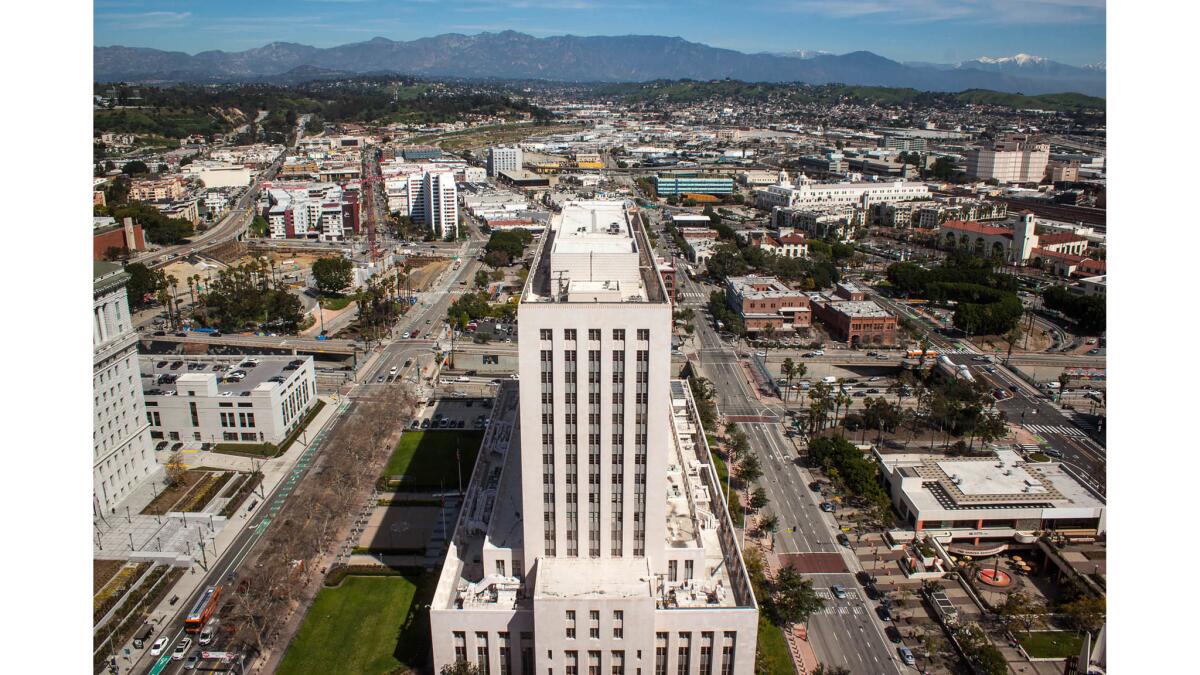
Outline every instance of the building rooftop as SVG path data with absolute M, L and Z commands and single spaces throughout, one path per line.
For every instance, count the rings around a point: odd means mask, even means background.
M 140 355 L 139 362 L 143 391 L 146 396 L 174 396 L 180 386 L 190 383 L 201 388 L 210 380 L 215 381 L 218 395 L 230 397 L 249 396 L 254 390 L 269 391 L 281 385 L 311 357 L 263 356 L 224 358 L 226 357 L 184 357 L 173 355 Z M 230 376 L 236 372 L 244 372 L 245 376 L 239 380 Z M 280 381 L 272 381 L 272 378 L 284 378 Z M 250 367 L 251 362 L 258 364 Z
M 775 277 L 750 275 L 737 277 L 727 277 L 727 284 L 733 288 L 736 293 L 745 298 L 776 298 L 789 297 L 804 294 L 800 291 L 793 290 Z
M 666 302 L 666 297 L 651 248 L 641 227 L 630 218 L 627 203 L 619 201 L 566 201 L 560 213 L 554 215 L 541 241 L 523 298 L 524 302 Z
M 587 559 L 576 559 L 554 557 L 539 559 L 534 598 L 649 598 L 653 596 L 654 576 L 650 571 L 647 558 Z
M 892 316 L 889 312 L 870 299 L 861 301 L 832 301 L 828 303 L 830 308 L 851 317 L 878 317 L 880 318 Z

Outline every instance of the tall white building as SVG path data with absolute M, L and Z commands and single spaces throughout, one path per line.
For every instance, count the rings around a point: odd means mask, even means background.
M 508 147 L 501 146 L 489 148 L 487 160 L 487 172 L 489 176 L 496 177 L 502 171 L 516 171 L 522 168 L 523 162 L 523 151 L 518 147 Z
M 1043 179 L 1049 158 L 1050 147 L 1048 143 L 1036 143 L 1023 135 L 1011 135 L 998 141 L 991 146 L 974 149 L 967 153 L 966 164 L 966 174 L 983 180 L 994 179 L 1000 184 L 1013 183 L 1038 183 Z
M 758 611 L 694 403 L 685 382 L 670 380 L 671 305 L 646 236 L 620 202 L 588 201 L 566 203 L 542 238 L 518 310 L 520 333 L 519 395 L 510 385 L 502 390 L 433 599 L 431 617 L 435 670 L 458 660 L 471 660 L 485 673 L 558 673 L 748 675 L 753 671 Z
M 93 355 L 94 441 L 94 509 L 109 513 L 140 484 L 157 473 L 159 468 L 154 456 L 140 381 L 137 352 L 137 335 L 133 330 L 125 286 L 129 278 L 120 265 L 106 262 L 94 262 Z
M 918 182 L 893 181 L 887 182 L 859 182 L 815 183 L 802 174 L 794 186 L 788 179 L 786 172 L 780 172 L 780 183 L 755 191 L 756 203 L 760 208 L 771 209 L 775 207 L 799 209 L 803 208 L 845 205 L 854 205 L 865 208 L 872 204 L 920 199 L 930 199 L 932 195 L 925 184 Z
M 454 175 L 451 171 L 428 171 L 418 175 L 410 175 L 408 179 L 408 207 L 414 223 L 429 225 L 440 238 L 452 238 L 457 236 L 458 214 L 457 188 Z

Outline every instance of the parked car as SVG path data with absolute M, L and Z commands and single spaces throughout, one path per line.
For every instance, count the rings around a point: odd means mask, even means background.
M 889 608 L 882 605 L 876 606 L 876 612 L 879 617 L 881 621 L 888 622 L 892 621 L 892 616 Z
M 846 533 L 842 532 L 837 535 L 837 540 L 842 546 L 850 547 L 851 545 L 850 539 Z
M 821 492 L 822 483 L 819 481 L 813 481 L 809 483 L 809 489 L 814 492 Z
M 915 657 L 909 648 L 905 646 L 901 646 L 897 648 L 900 657 L 904 664 L 909 665 L 915 665 Z
M 896 644 L 900 644 L 902 641 L 900 632 L 894 625 L 890 625 L 885 628 L 885 634 L 892 643 Z
M 187 658 L 183 666 L 184 670 L 194 670 L 199 662 L 201 654 L 199 650 L 194 650 Z

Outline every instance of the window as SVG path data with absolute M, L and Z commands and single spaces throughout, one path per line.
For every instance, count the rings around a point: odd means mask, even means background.
M 475 636 L 477 648 L 477 664 L 481 672 L 485 673 L 489 672 L 488 634 L 485 632 L 476 632 Z
M 624 675 L 625 670 L 624 661 L 624 650 L 614 650 L 611 655 L 612 668 L 611 671 L 612 675 Z
M 599 611 L 594 610 L 589 612 L 589 637 L 592 639 L 599 639 L 599 618 L 600 614 Z
M 613 340 L 618 341 L 623 341 L 625 338 L 625 329 L 613 329 Z
M 543 340 L 552 340 L 552 331 L 549 329 L 540 329 L 540 338 Z
M 678 667 L 677 671 L 678 675 L 689 675 L 690 671 L 690 640 L 691 634 L 687 632 L 679 632 L 678 662 Z
M 594 341 L 599 341 L 601 338 L 601 331 L 598 329 L 588 329 L 588 339 Z
M 588 671 L 589 675 L 601 675 L 601 659 L 599 651 L 588 651 Z
M 734 669 L 734 664 L 736 637 L 736 633 L 732 631 L 726 631 L 723 636 L 722 655 L 721 675 L 733 675 Z
M 655 668 L 655 675 L 667 675 L 667 662 L 668 634 L 664 632 L 656 633 Z
M 712 632 L 703 632 L 701 638 L 700 661 L 700 675 L 712 675 L 712 654 L 714 635 Z
M 522 675 L 534 675 L 534 660 L 532 642 L 532 632 L 521 632 L 521 653 Z
M 574 639 L 576 636 L 576 618 L 574 610 L 566 610 L 566 639 Z
M 510 675 L 511 671 L 510 654 L 509 633 L 505 632 L 499 632 L 499 643 L 500 675 Z
M 623 639 L 623 610 L 615 610 L 613 613 L 613 638 L 618 639 Z
M 567 341 L 575 341 L 577 338 L 577 333 L 575 329 L 564 329 L 564 339 Z
M 466 662 L 467 658 L 466 649 L 466 643 L 465 632 L 456 632 L 453 633 L 453 638 L 455 653 L 455 659 L 457 663 Z
M 566 660 L 565 669 L 566 675 L 578 675 L 578 651 L 566 651 L 565 654 Z
M 649 329 L 637 329 L 637 339 L 640 341 L 649 341 Z
M 199 426 L 199 422 L 197 406 L 195 402 L 189 402 L 189 406 L 191 421 L 192 426 L 196 427 Z

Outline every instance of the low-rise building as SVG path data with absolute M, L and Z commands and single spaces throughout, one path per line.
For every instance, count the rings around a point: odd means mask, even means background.
M 313 357 L 261 356 L 239 358 L 217 357 L 187 357 L 143 355 L 139 357 L 141 376 L 141 392 L 144 396 L 151 437 L 156 440 L 179 441 L 190 443 L 282 443 L 302 422 L 306 413 L 316 405 L 317 393 Z
M 812 315 L 809 296 L 802 291 L 794 290 L 774 277 L 751 275 L 738 277 L 731 276 L 726 279 L 726 296 L 728 305 L 742 317 L 747 333 L 760 333 L 772 325 L 776 331 L 806 330 L 811 327 Z
M 1016 183 L 1039 183 L 1045 175 L 1050 152 L 1049 143 L 1037 142 L 1024 135 L 1012 134 L 989 145 L 973 149 L 966 154 L 966 171 L 968 175 L 984 180 L 994 180 L 1001 184 Z
M 655 186 L 656 192 L 660 197 L 671 196 L 680 196 L 686 194 L 725 195 L 734 193 L 734 184 L 733 179 L 727 176 L 703 176 L 695 172 L 680 172 L 669 174 L 661 174 L 655 177 Z
M 1053 530 L 1066 535 L 1097 537 L 1106 532 L 1106 506 L 1103 498 L 1066 471 L 1061 464 L 1054 462 L 1028 462 L 1012 450 L 998 450 L 989 457 L 954 457 L 882 454 L 875 450 L 874 455 L 897 511 L 916 535 L 931 535 L 946 544 L 952 553 L 955 541 L 967 544 L 1018 542 L 1028 544 L 1036 541 L 1038 533 Z
M 343 241 L 358 230 L 359 224 L 358 194 L 333 183 L 288 183 L 264 184 L 267 205 L 264 210 L 270 229 L 270 236 L 274 239 L 312 239 L 322 241 Z
M 187 190 L 186 181 L 180 176 L 170 176 L 157 179 L 150 179 L 136 180 L 131 183 L 129 193 L 129 199 L 146 202 L 164 202 L 182 199 L 186 194 Z
M 861 293 L 856 296 L 850 285 L 841 285 L 833 294 L 811 293 L 811 306 L 816 318 L 822 322 L 835 340 L 845 341 L 853 347 L 866 346 L 893 346 L 897 344 L 897 318 L 873 301 L 861 299 L 851 300 L 846 297 L 862 297 Z
M 778 235 L 767 233 L 750 237 L 750 245 L 758 247 L 771 254 L 789 258 L 808 258 L 808 242 L 802 233 L 789 232 Z

